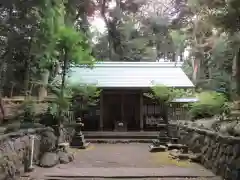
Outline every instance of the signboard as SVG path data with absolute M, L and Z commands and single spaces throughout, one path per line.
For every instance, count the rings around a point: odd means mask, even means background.
M 161 118 L 156 118 L 152 116 L 149 117 L 148 115 L 146 118 L 146 124 L 149 125 L 156 125 L 160 123 L 162 120 L 163 122 L 163 118 L 159 117 Z
M 175 115 L 181 115 L 181 111 L 182 113 L 181 108 L 176 108 L 175 111 Z
M 96 111 L 96 115 L 99 116 L 100 116 L 100 110 L 98 108 Z

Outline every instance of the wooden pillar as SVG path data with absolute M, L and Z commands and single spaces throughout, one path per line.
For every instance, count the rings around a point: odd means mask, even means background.
M 122 91 L 121 96 L 121 121 L 124 122 L 125 122 L 124 119 L 124 94 Z
M 139 109 L 140 107 L 140 112 L 139 110 L 140 114 L 140 129 L 142 132 L 144 127 L 143 116 L 143 93 L 141 90 L 140 95 L 140 104 L 139 102 L 140 106 Z
M 99 127 L 101 132 L 103 129 L 103 118 L 104 110 L 103 97 L 103 92 L 101 92 L 100 97 L 100 122 L 99 126 L 101 127 Z

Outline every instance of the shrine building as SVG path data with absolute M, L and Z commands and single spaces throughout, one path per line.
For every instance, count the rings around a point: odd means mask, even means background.
M 117 129 L 121 126 L 121 131 L 147 131 L 156 130 L 156 125 L 162 121 L 162 113 L 166 110 L 161 103 L 157 103 L 145 96 L 144 93 L 148 92 L 152 86 L 160 84 L 170 87 L 181 88 L 194 88 L 194 86 L 190 79 L 188 78 L 181 68 L 182 63 L 168 62 L 97 62 L 93 68 L 77 67 L 72 68 L 68 79 L 70 83 L 78 83 L 95 85 L 102 90 L 101 92 L 99 104 L 95 107 L 90 109 L 83 119 L 85 126 L 84 130 L 91 131 L 113 131 Z M 192 101 L 195 101 L 188 98 L 183 99 L 176 99 L 169 105 L 168 112 L 168 119 L 173 120 L 186 119 L 187 115 L 182 104 Z

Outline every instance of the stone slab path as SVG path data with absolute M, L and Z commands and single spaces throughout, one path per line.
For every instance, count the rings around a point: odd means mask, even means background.
M 36 168 L 35 171 L 29 174 L 28 175 L 37 179 L 41 179 L 44 177 L 45 179 L 72 178 L 70 179 L 79 178 L 122 178 L 135 178 L 139 179 L 146 178 L 162 177 L 175 178 L 191 178 L 198 177 L 210 179 L 215 178 L 215 175 L 201 166 L 200 165 L 188 162 L 179 162 L 175 160 L 170 159 L 167 152 L 159 153 L 150 153 L 148 150 L 148 144 L 91 144 L 89 148 L 85 150 L 80 150 L 72 149 L 75 155 L 75 159 L 72 163 L 65 165 L 59 165 L 53 168 L 48 169 L 40 168 Z
M 126 168 L 123 167 L 119 168 L 84 168 L 78 169 L 80 168 L 62 169 L 54 170 L 53 172 L 49 172 L 45 174 L 45 176 L 50 177 L 87 177 L 91 178 L 98 177 L 112 178 L 123 177 L 135 177 L 133 178 L 142 177 L 148 178 L 153 177 L 212 177 L 214 176 L 211 172 L 192 168 L 169 167 L 151 168 Z

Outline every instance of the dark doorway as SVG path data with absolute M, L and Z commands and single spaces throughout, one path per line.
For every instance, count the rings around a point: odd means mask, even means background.
M 121 99 L 122 99 L 120 94 L 103 94 L 104 107 L 103 114 L 103 130 L 107 131 L 111 131 L 115 129 L 114 128 L 115 122 L 120 121 L 122 120 L 121 111 Z
M 106 131 L 119 130 L 117 126 L 116 122 L 123 122 L 123 124 L 125 124 L 121 130 L 126 131 L 139 131 L 140 129 L 140 93 L 139 91 L 131 90 L 120 90 L 116 91 L 112 90 L 112 91 L 105 92 L 103 95 L 103 130 Z
M 138 131 L 140 128 L 140 94 L 136 92 L 137 93 L 131 92 L 133 93 L 128 93 L 124 94 L 123 104 L 124 110 L 124 120 L 127 124 L 127 129 L 130 131 Z

